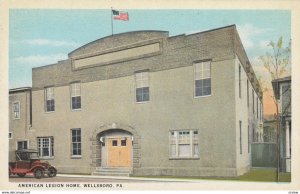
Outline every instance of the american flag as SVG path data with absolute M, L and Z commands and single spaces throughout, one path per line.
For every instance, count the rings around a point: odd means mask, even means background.
M 124 12 L 116 10 L 112 10 L 113 18 L 113 19 L 118 20 L 128 21 L 129 19 L 129 17 L 128 12 Z

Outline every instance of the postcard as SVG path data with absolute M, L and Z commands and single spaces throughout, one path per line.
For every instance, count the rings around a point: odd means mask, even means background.
M 1 18 L 5 18 L 0 30 L 3 41 L 1 49 L 1 136 L 3 140 L 1 152 L 1 191 L 9 193 L 41 190 L 45 191 L 172 190 L 281 190 L 296 194 L 299 189 L 299 152 L 298 145 L 299 134 L 297 116 L 299 85 L 298 80 L 299 22 L 298 1 L 269 0 L 248 2 L 243 0 L 229 1 L 121 1 L 64 1 L 24 1 L 1 2 Z

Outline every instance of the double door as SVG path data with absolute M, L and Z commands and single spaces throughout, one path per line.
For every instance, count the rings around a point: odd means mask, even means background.
M 131 138 L 127 137 L 118 137 L 116 138 L 109 138 L 108 141 L 108 166 L 111 167 L 131 167 L 131 166 L 132 160 L 131 162 L 132 154 L 132 142 Z

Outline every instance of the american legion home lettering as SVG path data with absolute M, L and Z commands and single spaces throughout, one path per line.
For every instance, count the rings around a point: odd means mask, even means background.
M 216 176 L 238 176 L 248 171 L 250 166 L 250 144 L 261 131 L 262 115 L 262 91 L 241 42 L 235 25 L 188 35 L 169 36 L 167 31 L 140 31 L 128 32 L 105 37 L 86 44 L 68 54 L 68 59 L 47 66 L 32 68 L 32 88 L 10 89 L 11 142 L 10 151 L 24 147 L 38 150 L 41 158 L 45 160 L 51 160 L 51 164 L 57 167 L 59 173 L 85 173 L 97 175 L 127 175 Z

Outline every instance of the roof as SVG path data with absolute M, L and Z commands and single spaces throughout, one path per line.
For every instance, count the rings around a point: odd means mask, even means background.
M 9 93 L 13 93 L 20 92 L 29 91 L 33 88 L 29 87 L 21 87 L 19 88 L 14 88 L 9 90 Z
M 171 38 L 179 36 L 190 36 L 202 33 L 206 33 L 208 32 L 215 31 L 226 28 L 235 27 L 236 25 L 234 24 L 232 25 L 230 25 L 222 27 L 212 29 L 203 31 L 201 31 L 189 34 L 181 34 L 169 37 L 169 31 L 153 30 L 147 30 L 131 31 L 115 34 L 103 37 L 96 40 L 90 42 L 70 52 L 68 55 L 70 57 L 74 55 L 81 50 L 83 50 L 92 45 L 98 43 L 104 42 L 105 40 L 112 39 L 116 39 L 116 41 L 119 41 L 119 38 L 123 36 L 130 35 L 137 35 L 143 33 L 151 34 L 152 33 L 156 38 L 160 33 L 160 37 L 167 37 Z
M 236 28 L 236 25 L 234 24 L 230 25 L 229 25 L 221 27 L 211 29 L 197 32 L 192 32 L 194 33 L 187 34 L 187 36 L 199 34 L 204 33 L 215 31 L 220 30 L 226 28 L 232 28 L 230 27 Z
M 286 76 L 288 77 L 279 78 L 272 81 L 272 83 L 281 82 L 291 81 L 291 76 Z

